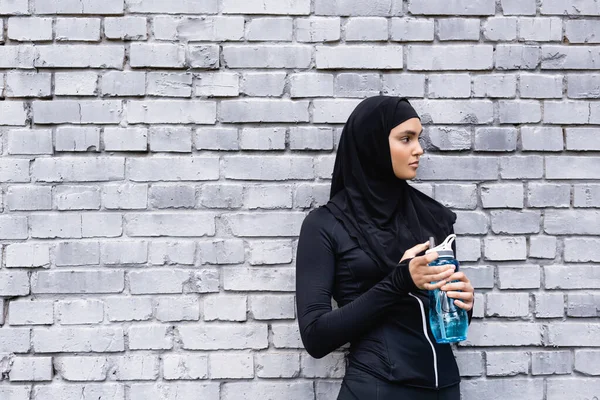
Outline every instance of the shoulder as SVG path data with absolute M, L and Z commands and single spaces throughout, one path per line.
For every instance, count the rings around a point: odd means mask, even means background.
M 335 218 L 327 208 L 323 206 L 321 206 L 309 212 L 305 218 L 302 224 L 302 231 L 308 231 L 312 233 L 326 233 L 330 234 L 333 228 L 337 222 Z

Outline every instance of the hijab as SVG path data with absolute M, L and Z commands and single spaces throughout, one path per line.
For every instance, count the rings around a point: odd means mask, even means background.
M 375 96 L 362 101 L 350 115 L 342 131 L 335 161 L 329 201 L 325 206 L 347 230 L 350 235 L 378 266 L 382 273 L 387 273 L 397 265 L 405 251 L 419 243 L 423 243 L 433 236 L 439 245 L 450 232 L 457 217 L 454 213 L 428 196 L 410 186 L 405 180 L 397 178 L 393 171 L 389 142 L 390 131 L 406 120 L 419 117 L 407 99 L 387 96 Z

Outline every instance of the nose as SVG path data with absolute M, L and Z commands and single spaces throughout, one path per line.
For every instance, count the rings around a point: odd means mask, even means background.
M 417 156 L 421 156 L 424 152 L 424 151 L 419 141 L 417 141 L 417 144 L 413 152 L 413 155 Z

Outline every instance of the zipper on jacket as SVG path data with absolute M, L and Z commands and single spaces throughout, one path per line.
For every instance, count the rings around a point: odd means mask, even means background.
M 415 295 L 409 292 L 409 295 L 413 297 L 418 301 L 420 308 L 422 318 L 424 334 L 431 347 L 433 354 L 434 371 L 435 379 L 435 384 L 436 390 L 438 387 L 438 377 L 437 360 L 437 356 L 434 345 L 428 335 L 427 330 L 427 324 L 424 306 L 421 300 Z

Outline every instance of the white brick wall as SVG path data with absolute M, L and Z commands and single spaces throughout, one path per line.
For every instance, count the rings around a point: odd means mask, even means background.
M 103 0 L 0 0 L 0 369 L 0 400 L 112 399 L 117 400 L 257 399 L 334 400 L 345 369 L 341 351 L 316 361 L 303 351 L 296 324 L 294 264 L 297 235 L 305 213 L 327 201 L 335 151 L 343 123 L 361 98 L 378 94 L 409 96 L 424 120 L 426 153 L 415 186 L 457 211 L 458 256 L 477 291 L 473 323 L 467 340 L 456 349 L 463 378 L 463 399 L 536 399 L 593 398 L 598 395 L 600 317 L 600 183 L 598 127 L 600 123 L 600 8 L 594 0 L 411 0 Z

